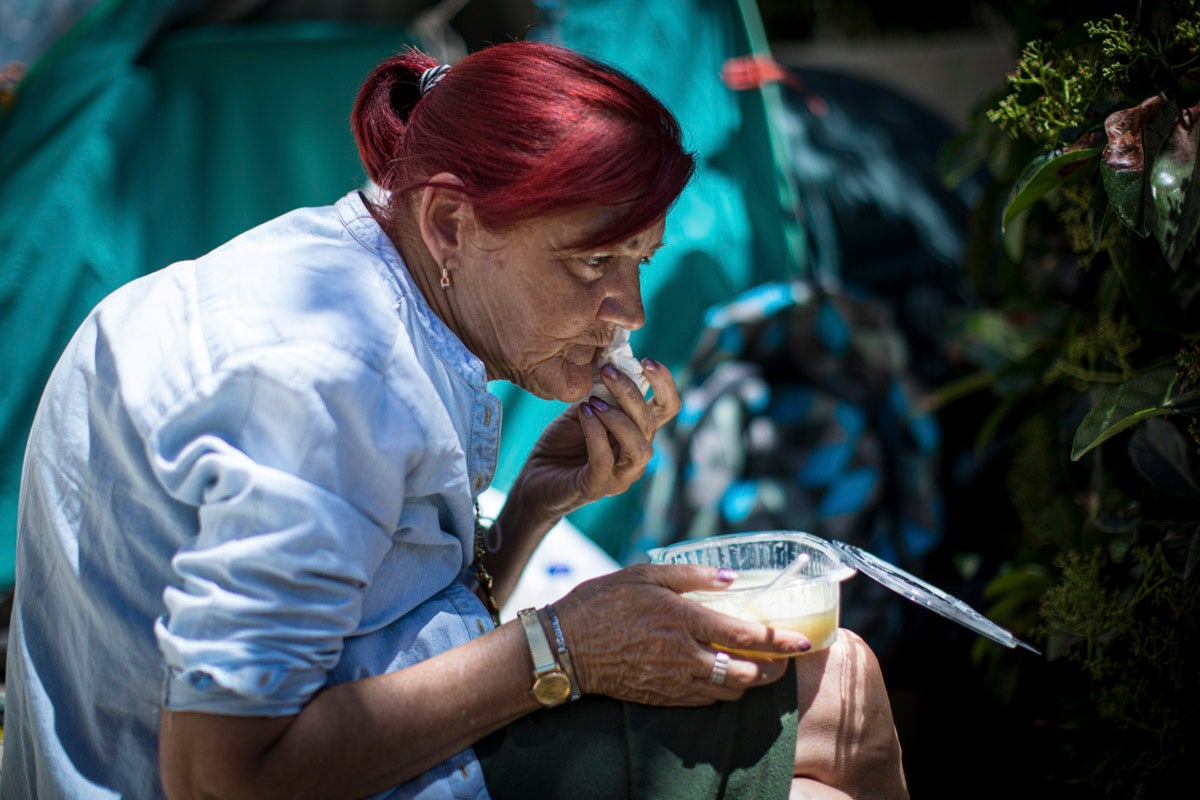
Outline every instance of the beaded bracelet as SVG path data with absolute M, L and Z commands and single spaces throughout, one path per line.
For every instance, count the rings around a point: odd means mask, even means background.
M 550 619 L 556 642 L 557 652 L 560 663 L 570 680 L 571 686 L 571 693 L 570 700 L 577 700 L 581 695 L 578 681 L 576 677 L 572 662 L 558 618 L 551 604 L 546 604 L 545 609 Z

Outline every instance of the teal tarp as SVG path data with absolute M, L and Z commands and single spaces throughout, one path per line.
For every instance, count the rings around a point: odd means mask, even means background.
M 197 256 L 242 230 L 295 206 L 327 204 L 363 181 L 349 126 L 349 111 L 359 83 L 373 64 L 411 40 L 404 32 L 319 23 L 182 29 L 157 38 L 143 54 L 142 49 L 165 14 L 165 3 L 137 1 L 101 3 L 37 63 L 9 116 L 0 122 L 0 334 L 4 388 L 0 396 L 0 585 L 12 585 L 17 491 L 25 438 L 44 382 L 71 333 L 94 303 L 120 284 L 175 260 Z
M 364 181 L 347 122 L 358 83 L 374 63 L 413 39 L 403 30 L 329 23 L 242 24 L 163 31 L 172 4 L 154 0 L 105 0 L 37 61 L 21 88 L 18 101 L 0 122 L 0 353 L 4 389 L 0 396 L 0 585 L 12 583 L 18 479 L 24 442 L 44 380 L 74 327 L 99 299 L 122 283 L 178 259 L 197 256 L 231 236 L 294 206 L 327 204 Z M 707 307 L 760 282 L 796 273 L 804 262 L 786 173 L 778 168 L 766 110 L 779 99 L 768 91 L 734 94 L 718 81 L 723 59 L 765 47 L 756 9 L 749 3 L 684 0 L 653 4 L 622 0 L 541 4 L 551 11 L 537 33 L 620 65 L 650 86 L 678 115 L 701 162 L 697 178 L 670 217 L 666 249 L 644 277 L 648 325 L 634 337 L 635 350 L 677 367 L 685 360 Z M 504 448 L 496 486 L 506 489 L 542 425 L 563 407 L 497 384 L 505 400 Z M 635 527 L 640 499 L 637 490 L 582 511 L 571 519 L 612 553 Z

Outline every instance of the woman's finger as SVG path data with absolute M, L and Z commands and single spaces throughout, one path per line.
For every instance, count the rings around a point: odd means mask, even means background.
M 644 375 L 649 382 L 653 393 L 648 401 L 634 382 L 609 364 L 600 371 L 603 383 L 626 414 L 635 421 L 647 440 L 652 441 L 657 431 L 678 413 L 681 407 L 681 400 L 672 374 L 669 369 L 652 359 L 644 359 L 642 363 Z
M 750 658 L 745 655 L 719 648 L 701 648 L 701 667 L 704 671 L 702 679 L 727 693 L 733 691 L 739 694 L 747 689 L 770 683 L 780 678 L 786 670 L 789 661 L 785 658 L 763 659 Z
M 610 364 L 601 368 L 600 375 L 604 386 L 612 396 L 600 399 L 615 402 L 616 406 L 635 423 L 644 439 L 652 440 L 660 425 L 651 406 L 633 380 Z
M 615 407 L 601 398 L 593 396 L 588 402 L 613 438 L 618 446 L 614 465 L 615 471 L 627 476 L 631 471 L 635 472 L 634 478 L 641 474 L 653 454 L 653 447 L 640 426 L 621 408 Z
M 697 615 L 694 622 L 696 635 L 699 639 L 708 641 L 719 647 L 725 647 L 745 652 L 762 653 L 763 660 L 775 657 L 791 657 L 811 650 L 811 643 L 801 632 L 780 628 L 775 628 L 723 614 L 704 607 L 699 607 L 703 613 Z
M 651 384 L 653 391 L 649 404 L 654 417 L 656 428 L 660 428 L 677 415 L 681 407 L 681 401 L 676 384 L 670 370 L 658 362 L 647 358 L 642 361 L 644 374 Z
M 583 485 L 580 487 L 585 497 L 597 498 L 606 495 L 607 477 L 612 473 L 616 457 L 609 440 L 608 429 L 599 417 L 596 408 L 587 401 L 579 404 L 578 417 L 584 437 L 588 468 L 581 471 Z

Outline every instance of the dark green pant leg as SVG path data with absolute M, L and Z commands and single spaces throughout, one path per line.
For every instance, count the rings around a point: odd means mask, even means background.
M 638 705 L 600 697 L 586 697 L 575 703 L 531 714 L 474 745 L 493 800 L 623 800 L 698 800 L 722 798 L 753 800 L 786 799 L 792 775 L 798 716 L 794 665 L 784 677 L 770 685 L 751 690 L 738 701 L 697 708 L 667 708 Z
M 532 800 L 561 798 L 565 800 L 625 800 L 631 797 L 628 784 L 628 743 L 624 735 L 623 704 L 604 697 L 588 696 L 574 703 L 530 714 L 475 744 L 474 748 L 493 800 Z

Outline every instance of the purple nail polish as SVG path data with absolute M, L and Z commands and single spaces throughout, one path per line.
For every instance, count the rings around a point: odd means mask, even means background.
M 589 403 L 585 402 L 580 404 L 580 409 L 585 416 L 592 417 L 595 415 L 595 412 Z
M 590 404 L 596 411 L 606 411 L 610 406 L 604 401 L 597 397 L 593 396 L 588 399 Z
M 737 575 L 736 571 L 732 569 L 722 567 L 717 570 L 716 577 L 718 581 L 725 582 L 732 582 L 736 579 Z
M 604 375 L 610 379 L 614 379 L 618 378 L 620 374 L 616 367 L 611 364 L 606 364 L 601 369 Z
M 644 370 L 645 369 L 654 371 L 662 366 L 656 361 L 650 358 L 645 358 L 642 362 Z

